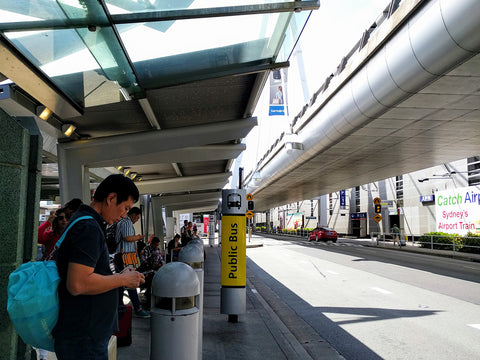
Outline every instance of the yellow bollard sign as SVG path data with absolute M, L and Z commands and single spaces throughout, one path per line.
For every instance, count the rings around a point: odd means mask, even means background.
M 235 215 L 222 215 L 222 226 L 221 263 L 221 286 L 232 287 L 242 287 L 246 286 L 246 221 L 245 216 Z

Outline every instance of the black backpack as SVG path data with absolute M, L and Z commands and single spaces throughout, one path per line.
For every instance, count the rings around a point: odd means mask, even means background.
M 115 254 L 118 243 L 116 241 L 116 223 L 115 223 L 106 228 L 106 242 L 108 250 L 110 254 Z

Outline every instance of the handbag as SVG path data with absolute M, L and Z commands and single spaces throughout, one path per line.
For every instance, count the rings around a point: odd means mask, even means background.
M 24 263 L 9 275 L 9 280 L 7 288 L 8 297 L 7 304 L 7 311 L 16 331 L 25 343 L 37 348 L 54 352 L 54 340 L 52 334 L 53 329 L 57 323 L 59 310 L 58 287 L 60 280 L 55 260 L 48 260 Z M 63 241 L 68 230 L 78 221 L 86 219 L 94 219 L 90 216 L 83 216 L 76 219 L 66 228 L 49 257 L 50 259 L 58 249 Z
M 141 265 L 140 259 L 138 255 L 136 243 L 134 243 L 135 247 L 135 252 L 123 252 L 123 239 L 120 242 L 121 247 L 120 252 L 115 254 L 114 257 L 115 270 L 118 272 L 122 271 L 124 268 L 129 267 L 137 268 Z

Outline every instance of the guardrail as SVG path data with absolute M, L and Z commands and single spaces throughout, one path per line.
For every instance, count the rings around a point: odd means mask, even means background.
M 290 236 L 303 237 L 307 238 L 309 233 L 313 230 L 302 229 L 292 230 L 287 230 L 285 229 L 281 230 L 275 229 L 277 230 L 272 230 L 267 232 L 266 230 L 260 230 L 256 229 L 258 230 L 254 230 L 254 232 L 259 233 L 265 233 L 279 235 Z
M 480 254 L 480 236 L 467 236 L 440 234 L 426 234 L 422 235 L 410 234 L 400 232 L 398 240 L 405 240 L 406 246 L 412 246 L 434 250 L 447 250 L 457 252 Z M 307 229 L 287 230 L 272 230 L 268 232 L 264 230 L 257 230 L 253 233 L 264 233 L 308 239 L 308 234 L 312 231 Z M 386 233 L 372 232 L 370 235 L 370 239 L 378 246 L 393 244 L 395 233 Z M 349 236 L 345 234 L 338 234 L 339 238 Z
M 404 240 L 409 246 L 415 246 L 435 250 L 448 250 L 456 252 L 475 253 L 480 254 L 480 237 L 476 236 L 468 236 L 452 235 L 437 233 L 431 234 L 417 235 L 401 233 L 398 238 Z M 393 242 L 395 234 L 391 233 L 371 233 L 370 238 L 371 236 L 372 241 L 379 245 Z

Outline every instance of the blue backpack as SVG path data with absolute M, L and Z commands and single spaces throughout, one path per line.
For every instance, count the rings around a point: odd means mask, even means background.
M 16 331 L 25 343 L 37 348 L 54 352 L 54 340 L 52 334 L 53 329 L 57 323 L 59 310 L 58 287 L 60 279 L 55 261 L 51 260 L 45 261 L 29 262 L 23 264 L 9 275 L 9 280 L 7 290 L 8 294 L 7 311 Z M 53 253 L 58 249 L 63 241 L 68 230 L 78 221 L 86 219 L 94 219 L 90 216 L 83 216 L 74 220 L 65 230 L 55 246 Z

